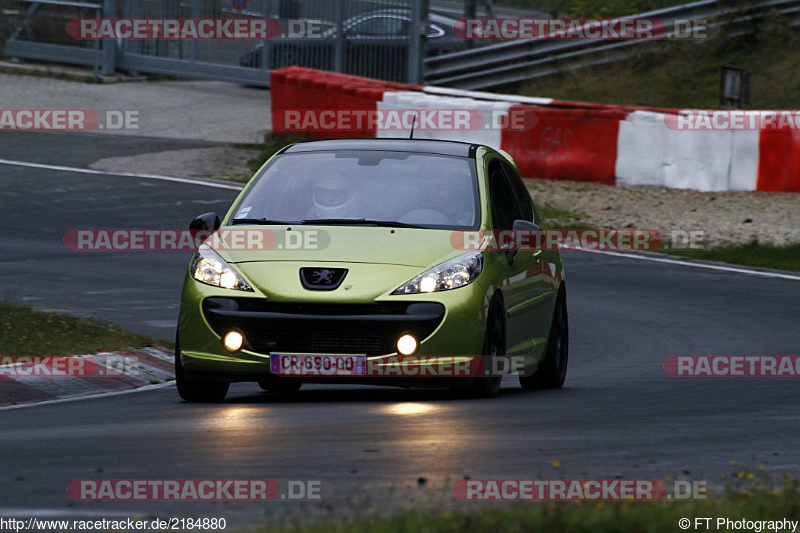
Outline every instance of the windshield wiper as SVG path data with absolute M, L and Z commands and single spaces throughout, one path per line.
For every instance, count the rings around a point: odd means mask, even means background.
M 238 218 L 231 221 L 231 225 L 243 224 L 264 225 L 288 225 L 293 223 L 291 222 L 277 220 L 273 220 L 264 218 Z
M 426 229 L 422 226 L 394 221 L 359 218 L 355 219 L 349 218 L 326 218 L 322 219 L 306 219 L 301 221 L 301 224 L 306 225 L 371 225 L 385 227 L 407 228 L 420 229 Z

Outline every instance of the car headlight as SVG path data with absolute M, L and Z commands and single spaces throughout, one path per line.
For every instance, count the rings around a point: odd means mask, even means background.
M 397 295 L 427 293 L 450 290 L 465 286 L 474 281 L 482 271 L 483 261 L 482 252 L 470 252 L 440 264 L 422 273 L 404 284 L 391 294 Z
M 195 255 L 190 265 L 190 272 L 192 277 L 199 282 L 218 287 L 229 289 L 253 292 L 253 290 L 250 286 L 226 261 L 210 248 L 206 246 L 202 246 Z

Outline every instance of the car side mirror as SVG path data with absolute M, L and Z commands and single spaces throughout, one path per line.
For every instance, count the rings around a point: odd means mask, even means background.
M 215 231 L 220 228 L 221 222 L 219 216 L 215 213 L 205 213 L 195 218 L 189 225 L 190 230 L 209 231 Z
M 513 264 L 518 254 L 517 243 L 524 242 L 528 243 L 535 242 L 535 240 L 528 238 L 523 239 L 517 234 L 527 232 L 532 233 L 541 232 L 542 230 L 540 226 L 528 220 L 519 219 L 514 221 L 512 225 L 512 230 L 515 235 L 512 242 L 506 244 L 506 254 L 509 264 Z
M 513 221 L 512 229 L 515 231 L 529 231 L 533 232 L 542 231 L 540 226 L 530 221 L 521 219 Z

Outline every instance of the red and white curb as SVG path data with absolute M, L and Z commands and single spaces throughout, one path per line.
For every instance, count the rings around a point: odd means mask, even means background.
M 65 375 L 56 372 L 50 375 L 47 371 L 31 372 L 30 365 L 19 363 L 0 365 L 0 407 L 4 407 L 59 400 L 65 400 L 121 392 L 168 383 L 174 380 L 173 354 L 165 348 L 157 347 L 104 352 L 91 355 L 71 355 L 69 359 L 78 358 L 97 370 L 90 375 Z

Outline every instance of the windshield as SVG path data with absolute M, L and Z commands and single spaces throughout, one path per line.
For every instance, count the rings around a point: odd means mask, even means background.
M 265 220 L 297 223 L 301 222 L 354 220 L 382 221 L 434 229 L 475 229 L 480 219 L 474 162 L 469 158 L 404 152 L 376 151 L 338 151 L 289 154 L 280 155 L 265 169 L 234 211 L 233 220 Z

